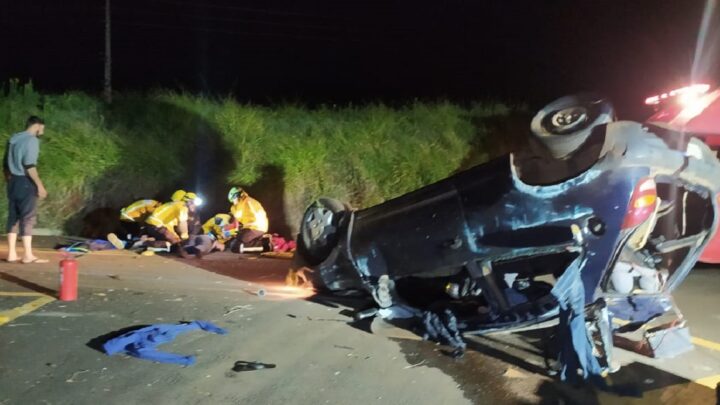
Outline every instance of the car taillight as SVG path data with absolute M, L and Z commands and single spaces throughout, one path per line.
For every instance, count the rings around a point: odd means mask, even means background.
M 624 229 L 632 228 L 639 225 L 649 218 L 655 210 L 657 199 L 657 191 L 655 181 L 651 178 L 645 178 L 638 183 L 633 192 L 622 227 Z

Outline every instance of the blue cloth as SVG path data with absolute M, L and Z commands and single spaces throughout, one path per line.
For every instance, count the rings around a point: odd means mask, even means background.
M 669 297 L 661 296 L 663 297 L 635 295 L 637 296 L 630 296 L 622 300 L 611 300 L 608 304 L 609 309 L 614 317 L 633 323 L 644 323 L 659 316 L 672 309 L 672 304 Z
M 575 382 L 578 378 L 577 369 L 582 370 L 582 377 L 586 379 L 592 376 L 598 377 L 602 371 L 597 358 L 593 354 L 593 345 L 585 324 L 585 291 L 580 272 L 585 259 L 579 258 L 572 263 L 560 277 L 551 292 L 558 302 L 560 308 L 558 332 L 560 339 L 561 346 L 560 350 L 561 380 Z
M 218 334 L 227 334 L 225 330 L 207 321 L 193 321 L 188 323 L 174 324 L 157 324 L 135 330 L 109 340 L 103 344 L 103 348 L 108 355 L 123 353 L 139 358 L 153 361 L 178 364 L 186 366 L 194 364 L 196 356 L 190 355 L 183 355 L 158 351 L 156 346 L 173 341 L 177 335 L 189 331 L 199 329 Z
M 90 250 L 94 251 L 115 250 L 116 249 L 109 241 L 100 239 L 94 239 L 96 240 L 91 240 L 88 242 Z

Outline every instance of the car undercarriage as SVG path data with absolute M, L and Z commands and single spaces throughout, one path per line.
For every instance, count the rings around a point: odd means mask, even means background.
M 564 337 L 560 360 L 563 365 L 563 378 L 588 377 L 614 371 L 612 356 L 613 342 L 620 333 L 632 333 L 645 324 L 644 347 L 655 356 L 674 356 L 690 347 L 688 329 L 670 294 L 689 273 L 717 226 L 717 195 L 720 190 L 720 163 L 704 143 L 667 130 L 626 121 L 615 121 L 612 107 L 605 100 L 589 97 L 570 97 L 557 100 L 537 114 L 532 127 L 536 140 L 528 150 L 501 157 L 410 193 L 360 211 L 338 201 L 322 197 L 309 207 L 303 218 L 294 268 L 306 268 L 315 287 L 336 292 L 354 290 L 367 292 L 378 308 L 408 307 L 432 329 L 444 329 L 429 335 L 463 349 L 456 336 L 543 327 L 553 320 Z M 662 348 L 654 336 L 670 336 Z M 661 325 L 646 327 L 661 320 Z

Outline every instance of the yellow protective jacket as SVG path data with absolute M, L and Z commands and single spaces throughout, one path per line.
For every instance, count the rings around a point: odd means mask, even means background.
M 126 207 L 121 209 L 120 218 L 122 221 L 133 222 L 145 222 L 145 221 L 161 203 L 151 199 L 146 199 L 144 200 L 138 200 Z
M 267 232 L 269 227 L 267 214 L 261 204 L 256 200 L 248 196 L 240 199 L 237 203 L 232 206 L 230 211 L 233 216 L 242 224 L 243 228 L 255 230 L 263 232 Z
M 164 227 L 176 234 L 175 227 L 181 228 L 180 229 L 182 239 L 188 239 L 188 228 L 187 224 L 189 215 L 188 209 L 184 201 L 166 203 L 155 209 L 151 215 L 147 218 L 146 223 L 156 227 Z
M 218 214 L 211 218 L 202 226 L 203 234 L 211 236 L 220 243 L 225 243 L 236 236 L 238 232 L 238 227 L 236 223 L 233 227 L 232 215 L 227 214 Z

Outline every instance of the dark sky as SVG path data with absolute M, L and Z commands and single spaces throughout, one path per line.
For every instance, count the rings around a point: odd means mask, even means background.
M 264 102 L 284 100 L 327 103 L 447 98 L 460 101 L 493 98 L 524 101 L 534 105 L 578 90 L 596 90 L 610 95 L 621 110 L 631 113 L 649 93 L 688 80 L 705 0 L 521 1 L 458 0 L 452 1 L 402 0 L 242 1 L 220 0 L 112 0 L 113 84 L 118 90 L 144 90 L 155 87 L 181 88 L 213 94 L 233 94 L 240 99 Z M 87 1 L 71 0 L 0 0 L 0 80 L 15 77 L 33 80 L 38 88 L 54 91 L 77 89 L 99 92 L 102 84 L 104 33 L 104 0 Z

